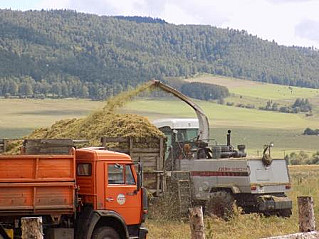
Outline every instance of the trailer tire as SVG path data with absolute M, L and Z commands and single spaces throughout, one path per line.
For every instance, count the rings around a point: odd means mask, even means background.
M 120 239 L 120 237 L 118 233 L 112 228 L 107 226 L 103 227 L 100 227 L 93 231 L 92 239 Z
M 205 211 L 207 215 L 212 216 L 216 216 L 221 218 L 225 220 L 229 220 L 234 214 L 234 206 L 235 202 L 234 198 L 230 192 L 222 191 L 218 191 L 216 192 L 212 192 L 209 199 L 206 204 Z

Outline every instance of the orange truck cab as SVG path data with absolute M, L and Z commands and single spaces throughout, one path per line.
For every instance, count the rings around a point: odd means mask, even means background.
M 0 234 L 4 238 L 21 238 L 21 217 L 41 216 L 43 221 L 44 238 L 53 239 L 63 238 L 68 239 L 96 239 L 109 238 L 113 239 L 136 238 L 146 238 L 147 230 L 143 225 L 147 212 L 147 197 L 146 192 L 142 185 L 142 174 L 140 165 L 137 166 L 138 172 L 130 157 L 125 154 L 108 151 L 104 149 L 91 147 L 92 148 L 72 149 L 69 155 L 4 155 L 0 156 Z

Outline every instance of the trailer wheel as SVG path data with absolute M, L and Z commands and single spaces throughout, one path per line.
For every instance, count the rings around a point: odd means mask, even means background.
M 233 216 L 234 212 L 234 206 L 235 202 L 234 198 L 231 194 L 231 193 L 224 191 L 219 191 L 211 193 L 210 198 L 207 202 L 206 205 L 205 211 L 207 215 L 211 216 L 215 216 L 225 219 L 223 220 L 228 220 Z
M 105 226 L 106 227 L 100 227 L 93 231 L 92 239 L 120 239 L 120 237 L 119 235 L 113 228 Z

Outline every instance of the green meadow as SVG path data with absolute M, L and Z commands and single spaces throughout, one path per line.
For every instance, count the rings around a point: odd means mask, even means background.
M 186 80 L 192 82 L 197 82 L 210 83 L 225 86 L 229 89 L 230 93 L 243 96 L 257 98 L 261 99 L 278 100 L 283 100 L 301 98 L 311 98 L 315 97 L 319 95 L 319 90 L 317 89 L 305 88 L 289 86 L 272 84 L 265 83 L 261 82 L 257 82 L 234 78 L 217 76 L 205 74 L 192 78 Z
M 225 86 L 229 89 L 231 96 L 226 99 L 225 102 L 234 103 L 234 105 L 239 104 L 249 104 L 254 105 L 257 109 L 261 106 L 265 106 L 268 101 L 279 104 L 279 106 L 287 106 L 292 105 L 297 98 L 305 98 L 309 99 L 313 106 L 313 110 L 314 116 L 312 117 L 318 119 L 319 111 L 319 89 L 304 88 L 298 87 L 280 85 L 249 81 L 245 80 L 226 77 L 216 76 L 204 74 L 193 78 L 187 79 L 187 81 L 192 82 L 198 82 L 215 84 Z
M 228 129 L 232 129 L 232 145 L 245 144 L 247 148 L 247 152 L 252 155 L 260 155 L 264 145 L 273 142 L 275 146 L 272 154 L 277 157 L 281 157 L 292 152 L 304 151 L 311 154 L 319 150 L 319 137 L 302 135 L 305 128 L 309 127 L 313 129 L 319 128 L 319 94 L 317 89 L 311 89 L 268 84 L 208 75 L 204 75 L 187 80 L 218 84 L 227 86 L 232 95 L 224 100 L 226 102 L 238 102 L 257 105 L 255 109 L 250 109 L 218 104 L 214 102 L 194 100 L 208 116 L 211 129 L 211 143 L 225 143 L 226 134 Z M 26 99 L 0 99 L 1 114 L 0 119 L 0 138 L 15 138 L 25 136 L 36 128 L 49 126 L 57 120 L 69 118 L 82 117 L 103 106 L 105 102 L 80 99 L 46 99 L 42 100 Z M 138 114 L 148 117 L 151 121 L 159 118 L 186 117 L 193 118 L 197 116 L 188 105 L 172 97 L 158 99 L 138 97 L 120 109 L 121 112 Z M 265 105 L 269 99 L 284 104 L 290 104 L 297 98 L 308 98 L 313 106 L 313 116 L 308 117 L 304 114 L 292 114 L 258 110 L 258 106 Z
M 210 102 L 196 101 L 206 113 L 209 119 L 211 130 L 211 143 L 226 143 L 226 134 L 228 129 L 232 129 L 232 145 L 243 144 L 247 145 L 247 152 L 251 155 L 260 155 L 264 145 L 268 143 L 273 142 L 275 146 L 273 149 L 273 155 L 277 157 L 281 157 L 292 152 L 297 152 L 302 150 L 310 154 L 314 153 L 318 150 L 319 140 L 319 136 L 306 136 L 302 134 L 304 129 L 308 127 L 313 128 L 318 128 L 318 121 L 300 114 L 291 114 L 257 110 L 221 105 Z M 197 117 L 190 107 L 177 100 L 161 100 L 141 99 L 132 102 L 126 105 L 123 110 L 125 112 L 142 114 L 146 116 L 151 120 L 158 118 L 177 117 Z
M 26 99 L 0 99 L 0 107 L 1 111 L 0 118 L 0 138 L 18 138 L 27 135 L 33 130 L 37 128 L 50 126 L 52 124 L 56 121 L 66 118 L 72 118 L 84 116 L 88 114 L 92 111 L 103 105 L 103 103 L 89 100 L 67 99 L 46 99 L 42 100 Z

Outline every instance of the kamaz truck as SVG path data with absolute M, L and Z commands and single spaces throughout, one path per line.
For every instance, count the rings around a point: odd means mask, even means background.
M 21 155 L 0 155 L 0 239 L 21 238 L 21 218 L 28 217 L 42 217 L 44 238 L 49 239 L 99 239 L 106 238 L 115 239 L 138 238 L 142 239 L 146 238 L 147 230 L 143 225 L 147 212 L 147 199 L 146 192 L 142 185 L 142 174 L 141 167 L 137 166 L 138 172 L 129 155 L 110 151 L 97 147 L 74 149 L 72 140 L 53 140 L 45 139 L 41 140 L 26 140 Z

